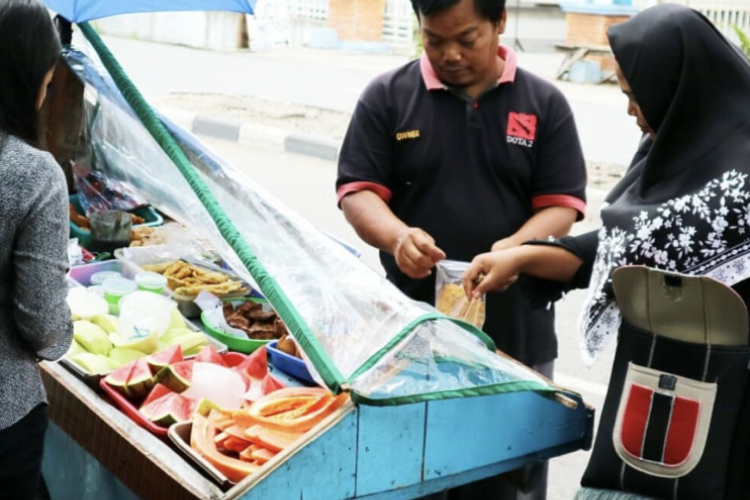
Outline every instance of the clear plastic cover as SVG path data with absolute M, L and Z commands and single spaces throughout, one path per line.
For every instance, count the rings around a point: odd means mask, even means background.
M 436 309 L 411 300 L 349 252 L 239 171 L 219 158 L 190 134 L 167 121 L 163 120 L 250 248 L 273 277 L 322 346 L 329 360 L 317 361 L 332 363 L 346 380 L 359 371 L 359 379 L 350 381 L 353 388 L 372 399 L 385 399 L 448 391 L 470 391 L 479 387 L 519 381 L 543 382 L 532 371 L 494 354 L 475 336 L 447 319 L 420 323 L 404 336 L 408 326 Z M 182 175 L 139 121 L 91 50 L 85 54 L 75 51 L 66 52 L 66 60 L 86 85 L 85 104 L 91 152 L 97 158 L 96 165 L 114 179 L 131 187 L 155 207 L 211 242 L 222 257 L 246 282 L 254 284 L 255 280 L 220 234 L 219 230 Z M 384 348 L 402 335 L 402 340 L 386 354 Z M 364 371 L 362 367 L 374 363 L 373 367 Z

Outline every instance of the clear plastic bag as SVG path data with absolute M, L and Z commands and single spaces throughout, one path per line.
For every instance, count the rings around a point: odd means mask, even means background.
M 458 397 L 512 390 L 550 390 L 550 386 L 529 369 L 495 355 L 491 340 L 443 318 L 434 308 L 412 300 L 349 252 L 236 168 L 220 158 L 188 132 L 161 116 L 162 122 L 187 157 L 194 170 L 232 222 L 243 241 L 257 262 L 252 273 L 231 247 L 182 174 L 140 122 L 94 54 L 90 58 L 78 51 L 65 51 L 65 59 L 86 85 L 86 118 L 93 148 L 104 161 L 97 163 L 111 178 L 130 186 L 164 214 L 186 226 L 213 245 L 226 264 L 254 289 L 257 285 L 286 323 L 300 325 L 291 331 L 313 378 L 331 387 L 348 385 L 375 404 L 422 401 L 435 397 Z M 184 257 L 184 245 L 176 250 L 172 247 L 129 248 L 122 251 L 136 261 L 136 253 L 145 252 L 158 258 Z
M 79 201 L 87 217 L 91 217 L 95 213 L 113 210 L 127 212 L 147 206 L 146 202 L 128 186 L 115 180 L 102 171 L 91 170 L 76 163 L 73 168 L 74 177 L 79 197 Z
M 470 300 L 465 294 L 462 282 L 463 277 L 470 264 L 456 261 L 443 261 L 437 264 L 436 285 L 436 308 L 447 316 L 470 323 L 481 329 L 484 325 L 486 317 L 486 297 Z

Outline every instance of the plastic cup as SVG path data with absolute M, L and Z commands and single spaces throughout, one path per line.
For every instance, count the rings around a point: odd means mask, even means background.
M 110 314 L 117 314 L 119 311 L 119 304 L 121 299 L 127 295 L 136 291 L 137 287 L 136 283 L 132 280 L 127 279 L 120 277 L 113 277 L 106 280 L 103 284 L 105 301 L 109 304 Z
M 114 277 L 122 277 L 122 274 L 120 272 L 112 271 L 102 271 L 96 273 L 92 275 L 90 281 L 92 286 L 101 286 L 108 279 Z
M 137 284 L 138 290 L 150 292 L 158 294 L 162 294 L 167 284 L 167 278 L 157 273 L 151 272 L 141 272 L 136 275 L 135 280 Z

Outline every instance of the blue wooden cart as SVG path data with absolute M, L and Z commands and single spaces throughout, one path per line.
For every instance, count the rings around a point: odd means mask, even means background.
M 66 49 L 65 67 L 58 71 L 47 124 L 55 156 L 73 152 L 83 136 L 91 143 L 84 146 L 101 169 L 117 180 L 130 184 L 163 213 L 194 228 L 215 241 L 223 258 L 245 279 L 264 294 L 288 326 L 319 383 L 335 393 L 348 392 L 353 400 L 312 431 L 306 439 L 277 455 L 258 472 L 237 485 L 220 485 L 171 445 L 149 434 L 57 364 L 42 364 L 52 418 L 43 471 L 53 500 L 121 499 L 166 500 L 176 499 L 341 500 L 358 498 L 411 499 L 515 469 L 527 463 L 590 447 L 594 414 L 577 395 L 564 391 L 530 370 L 494 353 L 494 344 L 480 331 L 407 299 L 391 285 L 302 218 L 294 214 L 180 128 L 156 116 L 90 26 L 80 25 L 99 57 L 100 67 L 84 54 Z M 95 7 L 124 5 L 128 10 L 155 2 L 112 2 L 48 0 L 52 7 L 65 4 L 101 14 Z M 190 8 L 211 4 L 197 0 L 170 0 Z M 223 0 L 238 6 L 244 1 Z
M 48 433 L 43 473 L 53 500 L 84 500 L 88 499 L 133 500 L 212 499 L 283 500 L 411 499 L 518 468 L 531 461 L 554 457 L 590 447 L 594 413 L 579 400 L 575 409 L 531 391 L 385 407 L 347 405 L 315 431 L 308 441 L 279 455 L 263 473 L 225 491 L 176 450 L 137 425 L 59 365 L 44 364 L 43 373 L 50 400 L 51 427 Z

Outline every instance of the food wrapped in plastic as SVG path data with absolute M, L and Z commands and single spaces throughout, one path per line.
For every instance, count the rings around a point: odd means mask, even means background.
M 462 282 L 463 277 L 470 264 L 456 261 L 443 261 L 438 263 L 436 271 L 436 308 L 441 312 L 453 318 L 468 322 L 479 328 L 483 328 L 486 317 L 486 296 L 469 300 L 464 290 Z
M 394 286 L 238 170 L 216 156 L 188 132 L 162 118 L 163 123 L 189 159 L 202 182 L 239 233 L 230 245 L 221 233 L 229 234 L 227 219 L 216 223 L 181 172 L 142 124 L 94 53 L 86 54 L 69 50 L 64 57 L 86 84 L 86 111 L 92 146 L 103 160 L 97 165 L 111 177 L 133 188 L 155 207 L 208 239 L 233 270 L 264 294 L 292 332 L 316 380 L 337 392 L 348 387 L 372 400 L 433 399 L 435 394 L 452 397 L 519 389 L 554 390 L 529 370 L 495 354 L 491 341 L 478 331 L 467 332 L 467 326 L 455 324 L 432 308 L 407 298 Z

